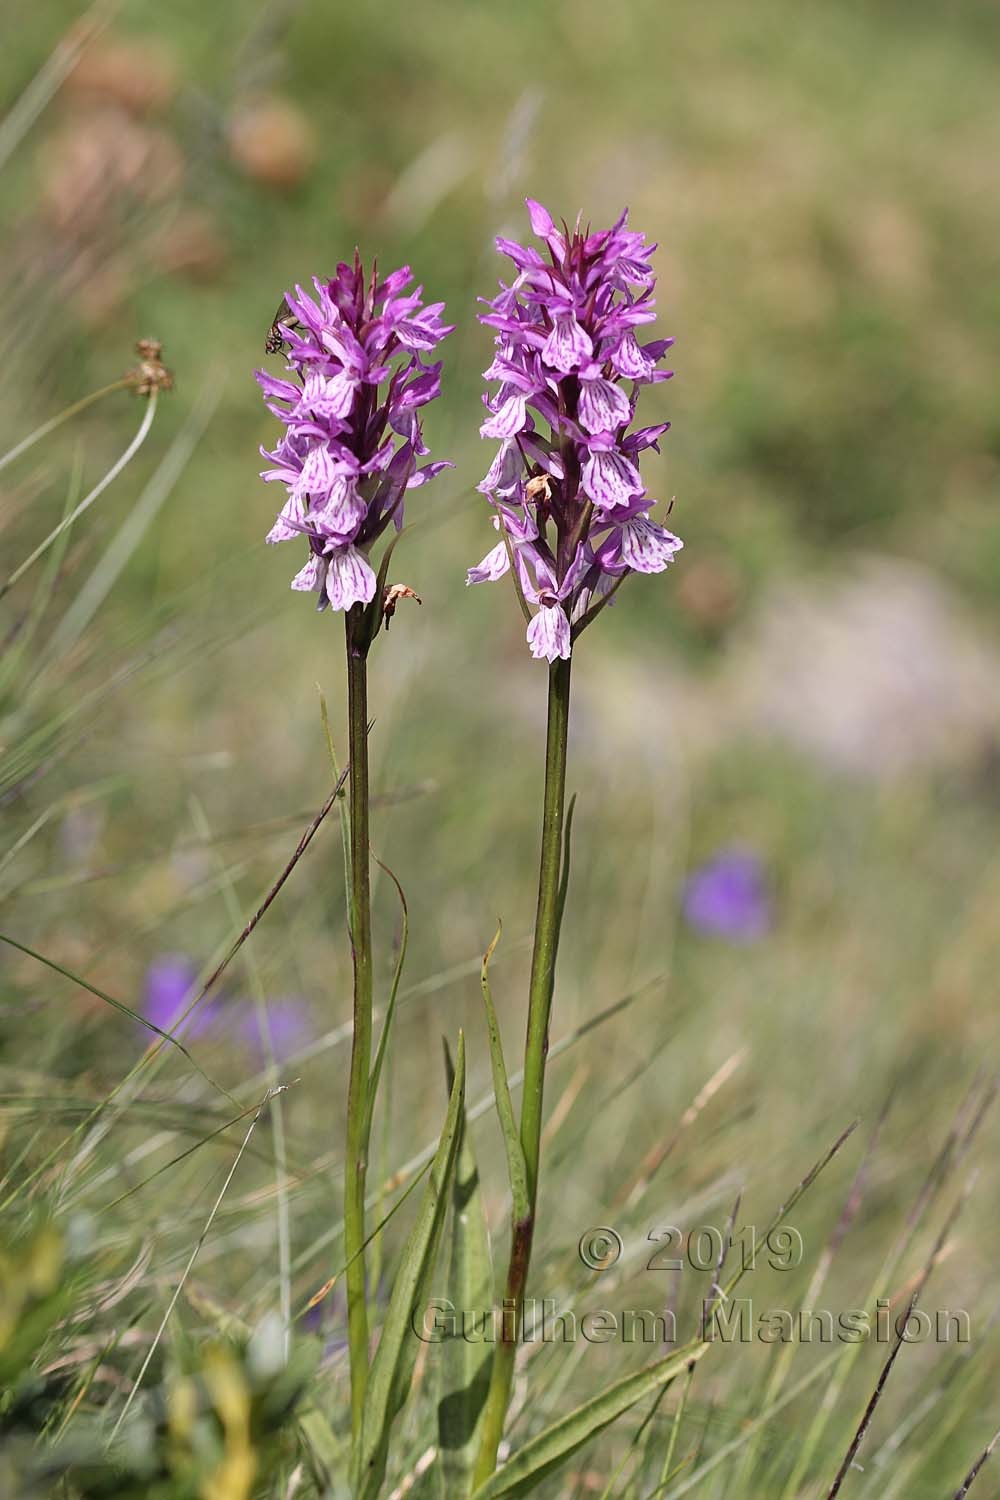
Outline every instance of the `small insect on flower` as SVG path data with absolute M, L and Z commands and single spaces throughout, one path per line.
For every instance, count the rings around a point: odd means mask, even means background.
M 283 297 L 278 307 L 271 324 L 265 341 L 264 350 L 265 354 L 271 355 L 281 353 L 285 347 L 286 341 L 281 326 L 284 322 L 294 328 L 300 327 L 298 320 L 293 317 L 286 298 Z

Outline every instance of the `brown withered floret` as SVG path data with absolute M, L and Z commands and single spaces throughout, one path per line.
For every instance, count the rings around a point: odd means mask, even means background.
M 395 613 L 398 602 L 403 599 L 413 599 L 418 605 L 422 605 L 422 600 L 411 587 L 401 584 L 394 584 L 387 587 L 384 592 L 383 605 L 383 616 L 388 630 L 389 622 Z
M 135 348 L 140 360 L 139 365 L 127 373 L 126 379 L 137 395 L 151 396 L 155 392 L 172 390 L 174 383 L 174 375 L 162 362 L 162 343 L 156 339 L 144 338 L 137 341 Z

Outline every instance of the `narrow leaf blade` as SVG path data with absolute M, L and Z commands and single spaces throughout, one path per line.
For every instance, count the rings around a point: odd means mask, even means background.
M 527 1443 L 484 1484 L 475 1491 L 473 1500 L 509 1500 L 528 1493 L 579 1449 L 638 1402 L 654 1395 L 705 1353 L 707 1345 L 694 1343 L 670 1354 L 662 1360 L 619 1381 L 546 1429 Z
M 559 886 L 557 902 L 556 930 L 556 945 L 557 953 L 568 891 L 571 857 L 572 828 L 577 798 L 574 794 L 569 801 L 566 813 L 561 861 Z
M 516 1125 L 498 1020 L 488 978 L 489 963 L 502 934 L 501 922 L 493 939 L 483 958 L 481 973 L 481 984 L 486 1012 L 489 1046 L 496 1108 L 504 1141 L 509 1181 L 511 1190 L 514 1222 L 518 1223 L 527 1218 L 530 1211 L 526 1166 L 519 1132 Z
M 468 1500 L 490 1374 L 492 1347 L 487 1341 L 467 1337 L 463 1318 L 489 1315 L 493 1297 L 493 1272 L 490 1243 L 476 1159 L 463 1114 L 456 1171 L 453 1182 L 447 1295 L 456 1315 L 457 1327 L 445 1340 L 440 1351 L 440 1397 L 438 1406 L 439 1492 L 446 1500 Z
M 391 1426 L 408 1393 L 418 1345 L 411 1321 L 426 1294 L 447 1209 L 457 1157 L 465 1087 L 465 1038 L 459 1033 L 454 1079 L 444 1126 L 423 1194 L 420 1207 L 397 1270 L 378 1348 L 372 1361 L 352 1489 L 358 1500 L 372 1500 L 380 1493 L 385 1472 Z
M 402 886 L 393 871 L 378 856 L 372 855 L 381 870 L 389 876 L 397 892 L 401 909 L 401 931 L 400 942 L 383 1023 L 369 1080 L 367 1129 L 370 1134 L 377 1094 L 392 1024 L 394 1019 L 401 977 L 406 957 L 409 929 L 408 906 Z

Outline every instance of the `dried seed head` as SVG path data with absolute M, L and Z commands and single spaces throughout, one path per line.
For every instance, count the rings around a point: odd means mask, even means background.
M 144 338 L 136 342 L 135 349 L 140 358 L 140 363 L 136 368 L 128 372 L 126 379 L 138 395 L 150 396 L 155 392 L 172 390 L 174 383 L 173 373 L 162 364 L 162 343 L 155 339 Z

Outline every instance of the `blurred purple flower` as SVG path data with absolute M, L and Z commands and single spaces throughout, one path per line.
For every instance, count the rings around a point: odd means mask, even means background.
M 188 956 L 177 952 L 159 955 L 149 965 L 145 975 L 141 1010 L 146 1019 L 163 1031 L 170 1031 L 197 992 L 198 969 Z M 178 1031 L 188 1038 L 202 1036 L 212 1030 L 224 1031 L 228 1040 L 250 1049 L 262 1065 L 268 1061 L 268 1051 L 254 1000 L 249 997 L 219 997 L 203 1000 Z M 277 1063 L 283 1063 L 311 1041 L 316 1033 L 306 1001 L 296 997 L 282 997 L 267 1000 L 267 1025 L 271 1050 Z
M 153 959 L 147 968 L 144 980 L 142 1003 L 142 1014 L 154 1025 L 165 1031 L 169 1032 L 194 997 L 198 970 L 188 956 L 176 952 L 162 954 Z M 200 1035 L 210 1027 L 217 1014 L 217 1006 L 210 1002 L 203 1002 L 185 1022 L 181 1030 L 188 1036 Z
M 558 228 L 542 205 L 527 199 L 531 228 L 548 253 L 501 238 L 496 248 L 513 262 L 515 274 L 479 319 L 495 330 L 496 354 L 484 378 L 500 383 L 496 393 L 484 398 L 487 414 L 480 434 L 501 444 L 480 488 L 494 507 L 493 523 L 503 538 L 466 577 L 469 584 L 500 579 L 514 564 L 519 592 L 534 611 L 526 635 L 532 656 L 550 661 L 570 657 L 573 637 L 587 624 L 592 612 L 629 573 L 661 573 L 684 544 L 648 515 L 656 501 L 647 494 L 638 467 L 640 453 L 657 446 L 669 423 L 632 429 L 641 387 L 668 380 L 672 372 L 657 368 L 673 339 L 637 343 L 636 330 L 655 319 L 653 245 L 627 227 L 627 211 L 613 227 L 595 232 Z
M 443 303 L 422 304 L 421 287 L 403 296 L 414 279 L 406 266 L 379 281 L 374 267 L 367 279 L 357 253 L 353 265 L 339 264 L 334 279 L 314 279 L 315 300 L 300 287 L 286 295 L 287 321 L 278 324 L 279 340 L 288 346 L 287 367 L 291 379 L 255 372 L 269 410 L 285 425 L 286 432 L 274 451 L 260 450 L 272 465 L 261 476 L 284 484 L 289 496 L 266 540 L 272 543 L 305 537 L 309 545 L 308 561 L 292 581 L 292 589 L 319 594 L 319 608 L 346 609 L 372 601 L 377 577 L 369 561 L 370 548 L 390 524 L 402 528 L 404 494 L 454 465 L 445 461 L 417 464 L 427 453 L 417 412 L 439 394 L 441 363 L 424 364 L 423 359 L 453 329 L 442 322 Z
M 280 1065 L 309 1043 L 315 1034 L 308 1008 L 302 999 L 292 997 L 269 1000 L 266 1007 L 267 1032 L 275 1061 Z M 241 1017 L 238 1029 L 240 1035 L 253 1049 L 263 1062 L 268 1060 L 268 1048 L 255 1004 L 248 999 L 240 1002 Z
M 752 851 L 734 847 L 721 851 L 688 878 L 683 897 L 683 911 L 687 922 L 699 932 L 738 944 L 755 942 L 765 936 L 772 926 L 773 911 L 762 861 Z

